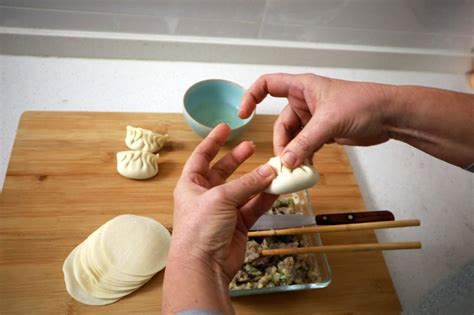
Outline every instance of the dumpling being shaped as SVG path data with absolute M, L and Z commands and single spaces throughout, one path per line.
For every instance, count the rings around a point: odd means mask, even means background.
M 154 154 L 149 152 L 143 151 L 121 151 L 116 154 L 117 160 L 117 172 L 123 176 L 128 178 L 135 179 L 147 179 L 155 176 L 158 172 L 158 162 L 159 154 Z
M 161 149 L 165 144 L 169 135 L 164 135 L 153 132 L 149 130 L 131 126 L 126 126 L 126 135 L 125 142 L 127 146 L 130 150 L 142 151 L 146 151 L 150 152 L 155 153 Z
M 271 183 L 265 190 L 266 193 L 277 195 L 297 192 L 314 186 L 319 181 L 320 177 L 317 170 L 306 162 L 298 167 L 291 170 L 283 165 L 279 156 L 270 159 L 267 163 L 275 170 L 277 175 Z

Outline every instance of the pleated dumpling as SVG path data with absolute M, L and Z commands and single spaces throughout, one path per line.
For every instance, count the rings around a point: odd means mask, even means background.
M 159 154 L 154 154 L 149 152 L 143 151 L 122 151 L 117 153 L 117 172 L 123 176 L 133 179 L 147 179 L 155 176 L 158 172 L 158 162 Z
M 310 165 L 306 163 L 291 170 L 282 164 L 280 157 L 273 157 L 266 163 L 273 167 L 277 175 L 264 192 L 276 195 L 291 193 L 307 189 L 315 185 L 319 181 L 320 177 L 318 171 Z
M 130 150 L 145 151 L 155 153 L 161 149 L 165 145 L 168 135 L 164 135 L 153 132 L 149 130 L 131 126 L 126 126 L 126 135 L 125 142 L 127 146 Z

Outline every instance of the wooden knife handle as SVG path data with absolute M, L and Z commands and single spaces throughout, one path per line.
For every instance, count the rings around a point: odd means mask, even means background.
M 362 223 L 369 222 L 388 221 L 392 221 L 395 219 L 393 213 L 389 211 L 368 211 L 364 212 L 355 212 L 341 213 L 316 215 L 316 221 L 318 225 L 336 225 L 341 224 Z

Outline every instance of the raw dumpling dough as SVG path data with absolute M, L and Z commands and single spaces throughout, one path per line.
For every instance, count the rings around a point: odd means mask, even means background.
M 126 126 L 126 135 L 125 142 L 127 146 L 130 150 L 145 151 L 155 153 L 163 147 L 166 142 L 168 135 L 164 135 L 152 132 L 152 131 L 144 129 L 131 126 Z
M 122 151 L 117 153 L 117 172 L 123 176 L 134 179 L 147 179 L 155 176 L 158 172 L 158 162 L 159 154 L 154 154 L 149 152 L 143 151 Z
M 110 282 L 110 284 L 130 287 L 143 284 L 147 279 L 148 277 L 135 276 L 122 273 L 118 272 L 105 262 L 105 260 L 102 254 L 103 253 L 101 244 L 102 240 L 102 235 L 104 227 L 103 225 L 101 228 L 90 235 L 89 245 L 87 251 L 87 256 L 89 261 L 90 269 L 93 269 L 98 276 L 93 276 L 93 280 L 99 281 L 99 279 L 105 280 L 102 282 Z
M 109 221 L 100 227 L 70 253 L 66 259 L 63 266 L 64 277 L 67 291 L 75 300 L 88 305 L 103 305 L 112 303 L 125 296 L 137 290 L 151 279 L 154 275 L 165 267 L 171 239 L 170 232 L 159 222 L 150 218 L 134 215 L 121 215 Z
M 161 224 L 153 219 L 139 216 L 129 215 L 122 215 L 113 219 L 106 224 L 104 228 L 101 240 L 102 255 L 110 266 L 114 269 L 126 274 L 146 277 L 154 274 L 164 268 L 166 264 L 167 255 L 171 238 L 170 232 Z
M 297 192 L 314 186 L 320 179 L 319 172 L 310 165 L 306 163 L 292 170 L 284 166 L 281 161 L 280 157 L 273 157 L 266 163 L 273 167 L 277 175 L 270 185 L 265 190 L 266 193 L 277 195 Z
M 73 263 L 79 246 L 72 251 L 66 259 L 63 266 L 63 270 L 66 287 L 67 292 L 76 300 L 84 304 L 91 305 L 104 305 L 113 303 L 119 299 L 99 299 L 92 296 L 87 293 L 79 284 L 75 278 L 74 274 Z
M 128 289 L 127 291 L 123 291 L 123 288 L 119 287 L 115 290 L 113 289 L 111 290 L 106 288 L 99 282 L 94 283 L 91 278 L 85 270 L 86 269 L 82 264 L 80 260 L 81 251 L 85 249 L 82 243 L 78 248 L 73 261 L 73 269 L 74 277 L 79 284 L 90 296 L 101 299 L 117 299 L 122 297 L 134 291 L 133 289 Z

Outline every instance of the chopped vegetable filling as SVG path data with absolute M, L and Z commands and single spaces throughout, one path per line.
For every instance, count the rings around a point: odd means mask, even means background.
M 259 250 L 266 249 L 302 247 L 309 245 L 302 235 L 299 235 L 285 236 L 259 237 L 248 239 L 244 263 L 242 270 L 239 270 L 229 285 L 229 290 L 235 290 L 263 288 L 316 282 L 320 275 L 314 256 L 307 254 L 280 256 L 259 256 Z M 298 197 L 295 193 L 292 198 L 277 200 L 267 212 L 267 214 L 281 215 L 286 214 L 303 214 L 298 206 L 300 202 Z

